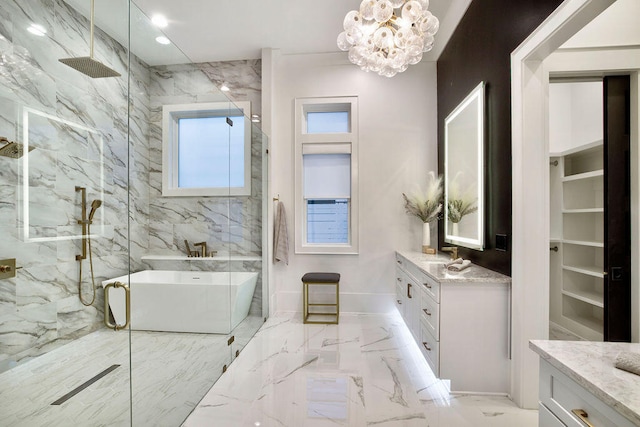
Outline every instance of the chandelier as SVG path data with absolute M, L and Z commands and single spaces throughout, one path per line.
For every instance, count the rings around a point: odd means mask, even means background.
M 398 73 L 406 70 L 410 64 L 417 64 L 422 58 L 423 53 L 432 49 L 434 41 L 434 36 L 439 27 L 439 20 L 428 11 L 429 0 L 363 0 L 359 9 L 348 12 L 344 20 L 344 31 L 340 33 L 337 39 L 337 46 L 344 51 L 349 51 L 348 57 L 351 62 L 359 66 L 365 71 L 373 71 L 383 76 L 391 77 Z

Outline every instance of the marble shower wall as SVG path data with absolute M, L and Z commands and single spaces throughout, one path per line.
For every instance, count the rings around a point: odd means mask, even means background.
M 101 281 L 127 273 L 130 267 L 128 235 L 131 235 L 131 260 L 137 260 L 148 251 L 149 174 L 148 129 L 149 118 L 148 97 L 150 81 L 148 67 L 132 57 L 131 102 L 127 102 L 128 51 L 121 45 L 97 29 L 95 44 L 97 58 L 122 74 L 120 78 L 92 79 L 60 63 L 59 58 L 88 55 L 89 22 L 61 0 L 3 0 L 0 5 L 0 135 L 12 141 L 21 141 L 28 121 L 29 144 L 36 148 L 29 154 L 28 171 L 22 159 L 0 158 L 0 259 L 16 258 L 19 267 L 16 278 L 0 281 L 0 372 L 101 327 L 103 320 L 103 297 Z M 86 307 L 78 299 L 78 263 L 74 256 L 80 253 L 80 193 L 75 192 L 75 186 L 87 187 L 87 204 L 98 198 L 104 200 L 94 219 L 92 244 L 97 297 L 92 306 Z M 90 300 L 91 290 L 88 258 L 83 264 L 83 296 Z M 47 35 L 39 38 L 25 30 L 32 22 L 46 27 Z M 132 209 L 130 228 L 127 216 L 128 191 L 131 191 Z M 122 6 L 124 19 L 126 0 L 116 0 L 113 7 Z M 131 107 L 130 137 L 128 146 L 128 107 Z M 133 261 L 131 267 L 134 271 L 141 265 Z
M 191 243 L 206 241 L 209 250 L 217 250 L 219 256 L 262 256 L 262 184 L 263 134 L 257 127 L 252 128 L 251 159 L 251 195 L 230 197 L 162 197 L 162 105 L 227 101 L 218 89 L 224 82 L 231 90 L 227 93 L 235 101 L 250 101 L 253 114 L 261 115 L 261 60 L 245 60 L 151 67 L 150 96 L 150 110 L 151 118 L 149 138 L 150 160 L 149 255 L 186 255 L 184 239 Z M 261 261 L 244 263 L 220 261 L 205 268 L 215 271 L 223 271 L 230 267 L 245 271 L 262 272 Z M 261 314 L 261 279 L 259 278 L 250 313 Z M 187 262 L 187 269 L 197 270 L 204 268 L 199 264 Z M 153 265 L 156 269 L 160 267 L 156 261 Z

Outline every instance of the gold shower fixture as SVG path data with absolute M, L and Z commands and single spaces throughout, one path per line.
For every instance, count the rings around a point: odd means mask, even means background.
M 16 159 L 21 158 L 24 154 L 24 149 L 23 145 L 13 141 L 9 141 L 6 137 L 0 136 L 0 143 L 5 144 L 0 149 L 0 156 L 2 156 Z M 32 151 L 36 147 L 28 146 L 28 152 Z

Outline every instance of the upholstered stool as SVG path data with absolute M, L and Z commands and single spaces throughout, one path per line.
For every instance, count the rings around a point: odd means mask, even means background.
M 339 316 L 339 286 L 340 274 L 336 273 L 316 272 L 310 272 L 312 273 L 307 273 L 302 277 L 303 289 L 303 323 L 334 324 L 338 324 Z M 335 303 L 309 303 L 309 285 L 328 285 L 335 286 Z M 313 306 L 335 307 L 335 313 L 312 313 L 308 310 Z M 309 320 L 309 316 L 320 316 L 331 319 L 329 320 Z

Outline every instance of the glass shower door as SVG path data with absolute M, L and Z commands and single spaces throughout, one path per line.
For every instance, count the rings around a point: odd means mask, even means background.
M 26 1 L 5 1 L 0 4 L 0 194 L 0 318 L 0 425 L 130 425 L 130 406 L 129 341 L 127 332 L 115 334 L 104 327 L 104 296 L 101 282 L 129 273 L 128 220 L 120 214 L 128 207 L 127 117 L 128 63 L 128 23 L 129 5 L 127 0 L 96 1 L 95 33 L 93 38 L 90 1 Z M 109 35 L 103 32 L 99 23 L 108 11 L 123 31 Z M 93 78 L 89 66 L 95 66 L 98 60 L 103 71 L 114 71 L 112 78 Z M 88 55 L 93 44 L 96 56 L 90 60 L 76 60 Z

